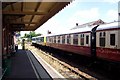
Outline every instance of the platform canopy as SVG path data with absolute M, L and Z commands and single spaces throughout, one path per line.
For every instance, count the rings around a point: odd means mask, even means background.
M 8 24 L 11 28 L 12 30 L 17 31 L 31 31 L 35 30 L 43 24 L 49 19 L 61 10 L 71 2 L 3 2 L 2 5 L 3 22 L 4 24 Z

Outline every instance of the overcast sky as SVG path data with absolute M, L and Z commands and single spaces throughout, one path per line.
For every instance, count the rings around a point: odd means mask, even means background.
M 35 31 L 37 33 L 47 34 L 47 32 L 48 30 L 52 32 L 53 33 L 62 32 L 64 31 L 72 28 L 75 27 L 76 23 L 81 24 L 82 24 L 100 19 L 106 22 L 111 22 L 115 20 L 117 21 L 118 19 L 118 1 L 120 0 L 102 0 L 98 1 L 92 0 L 75 0 L 67 6 L 54 16 L 50 19 L 48 21 Z M 27 32 L 23 32 L 20 34 L 25 35 L 23 34 Z

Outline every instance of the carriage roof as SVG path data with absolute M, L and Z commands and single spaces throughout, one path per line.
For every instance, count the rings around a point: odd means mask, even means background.
M 41 37 L 45 37 L 42 35 L 40 36 L 32 37 L 32 39 Z
M 102 30 L 109 29 L 120 28 L 120 22 L 111 22 L 113 23 L 109 23 L 98 26 L 97 30 Z
M 57 35 L 68 34 L 77 33 L 84 32 L 88 32 L 92 30 L 92 28 L 93 28 L 98 25 L 93 25 L 95 26 L 88 26 L 77 28 L 79 29 L 68 30 L 64 32 L 60 33 L 53 34 L 49 34 L 46 36 L 52 36 Z M 97 30 L 111 29 L 116 28 L 120 28 L 120 24 L 119 26 L 120 22 L 111 22 L 113 23 L 100 24 L 102 25 L 98 26 Z
M 84 32 L 90 32 L 92 29 L 93 28 L 98 25 L 93 25 L 95 26 L 91 26 L 79 27 L 78 25 L 79 28 L 71 30 L 67 30 L 64 32 L 59 32 L 61 33 L 57 32 L 59 33 L 54 33 L 46 35 L 43 36 L 43 35 L 35 37 L 32 38 L 34 38 L 48 36 L 52 36 L 56 35 L 57 37 L 57 35 L 70 34 Z M 100 24 L 102 25 L 98 26 L 97 30 L 103 30 L 107 29 L 120 28 L 120 24 L 119 26 L 120 22 L 111 22 L 113 23 Z
M 68 30 L 67 30 L 64 32 L 57 33 L 51 34 L 46 35 L 48 36 L 61 35 L 66 34 L 70 34 L 75 33 L 84 32 L 91 31 L 92 27 L 86 26 L 87 27 L 82 28 L 84 27 L 78 29 Z

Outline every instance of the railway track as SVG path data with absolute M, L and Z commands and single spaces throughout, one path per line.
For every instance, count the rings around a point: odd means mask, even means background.
M 83 56 L 71 53 L 62 51 L 61 50 L 57 50 L 53 48 L 47 49 L 49 48 L 41 47 L 36 46 L 36 48 L 41 49 L 46 52 L 49 52 L 49 54 L 55 57 L 61 61 L 62 61 L 70 65 L 70 66 L 74 66 L 75 68 L 76 69 L 77 69 L 88 74 L 89 74 L 94 77 L 98 79 L 99 80 L 118 80 L 119 78 L 120 71 L 120 67 L 118 66 L 116 66 L 112 64 L 107 63 L 106 61 L 100 60 L 92 61 L 90 58 Z
M 86 74 L 86 73 L 79 70 L 78 69 L 78 68 L 73 67 L 70 65 L 62 61 L 61 61 L 58 59 L 50 55 L 52 53 L 47 53 L 32 46 L 28 45 L 27 44 L 27 48 L 33 52 L 35 52 L 37 54 L 49 64 L 54 68 L 62 75 L 67 79 L 70 80 L 98 80 L 96 78 L 91 76 L 91 75 Z

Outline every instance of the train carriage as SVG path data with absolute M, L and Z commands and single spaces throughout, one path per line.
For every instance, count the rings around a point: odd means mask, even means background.
M 105 24 L 107 25 L 102 25 L 97 28 L 97 31 L 96 36 L 97 34 L 96 39 L 96 56 L 103 59 L 111 61 L 120 61 L 120 41 L 119 43 L 120 39 L 120 35 L 119 37 L 120 33 L 120 26 L 118 22 L 112 22 L 114 23 Z
M 42 45 L 46 45 L 46 36 L 36 36 L 38 37 L 33 37 L 32 40 L 32 44 L 37 44 Z
M 66 31 L 65 33 L 59 34 L 51 34 L 47 36 L 47 41 L 46 45 L 54 48 L 61 49 L 66 51 L 73 52 L 78 54 L 87 55 L 85 56 L 90 56 L 90 48 L 89 50 L 90 46 L 90 34 L 92 27 L 87 26 L 86 28 L 81 28 L 79 31 L 78 29 L 74 30 Z M 56 37 L 56 42 L 54 41 L 54 37 Z M 87 36 L 87 41 L 86 39 L 86 38 L 83 38 Z M 83 43 L 85 42 L 88 41 L 86 42 L 88 43 Z
M 99 58 L 104 60 L 116 62 L 120 62 L 120 36 L 119 38 L 120 34 L 120 29 L 119 22 L 115 22 L 111 23 L 105 24 L 100 25 L 92 26 L 81 27 L 81 28 L 68 31 L 64 32 L 65 33 L 50 34 L 43 38 L 47 38 L 44 41 L 45 45 L 51 47 L 62 50 L 71 52 L 82 55 L 92 57 Z

